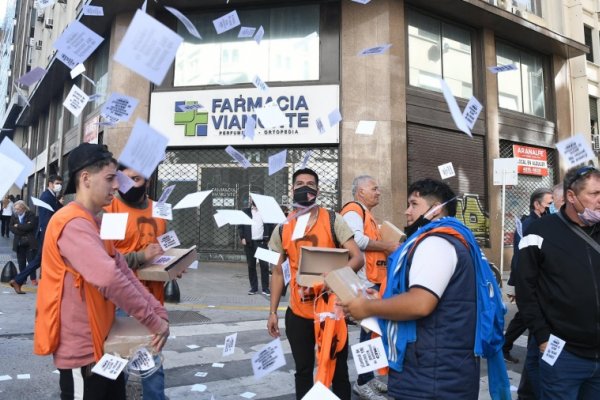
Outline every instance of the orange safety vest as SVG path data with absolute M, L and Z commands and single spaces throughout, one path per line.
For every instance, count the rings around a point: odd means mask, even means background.
M 120 199 L 115 197 L 110 204 L 103 209 L 108 213 L 129 213 L 126 230 L 125 239 L 114 241 L 117 250 L 123 254 L 139 251 L 145 249 L 150 243 L 158 243 L 156 237 L 163 235 L 166 231 L 166 221 L 162 219 L 152 217 L 152 210 L 154 202 L 148 198 L 148 206 L 144 209 L 135 208 L 128 205 Z M 160 303 L 164 305 L 164 282 L 158 281 L 147 281 L 141 280 L 141 282 Z
M 387 269 L 386 267 L 387 257 L 385 253 L 381 251 L 377 251 L 365 250 L 365 264 L 366 276 L 369 281 L 376 284 L 383 284 L 387 278 Z M 342 216 L 351 211 L 363 216 L 364 235 L 373 240 L 382 240 L 381 234 L 378 225 L 370 211 L 357 202 L 353 201 L 343 206 L 341 212 Z
M 85 298 L 86 306 L 91 332 L 95 360 L 99 361 L 103 354 L 103 345 L 113 323 L 115 312 L 115 305 L 105 298 L 96 287 L 90 284 L 76 271 L 67 265 L 61 255 L 58 246 L 58 240 L 65 226 L 72 220 L 76 218 L 83 218 L 89 221 L 95 227 L 99 235 L 99 228 L 91 213 L 76 202 L 72 202 L 58 210 L 50 220 L 46 230 L 42 256 L 42 278 L 38 287 L 34 328 L 34 353 L 38 355 L 48 355 L 54 353 L 59 344 L 61 325 L 60 313 L 65 274 L 70 272 L 74 277 L 75 286 L 82 291 L 82 299 Z M 112 258 L 116 254 L 112 242 L 104 241 L 106 251 Z
M 293 241 L 291 239 L 297 220 L 292 217 L 288 223 L 283 226 L 281 235 L 282 237 L 282 246 L 289 259 L 290 270 L 291 274 L 290 287 L 290 309 L 298 316 L 308 319 L 313 319 L 314 315 L 313 303 L 315 298 L 319 295 L 321 290 L 313 288 L 309 289 L 308 293 L 301 294 L 302 287 L 297 284 L 296 278 L 302 246 L 335 248 L 335 242 L 332 236 L 328 210 L 319 206 L 317 220 L 310 229 L 307 226 L 304 237 Z

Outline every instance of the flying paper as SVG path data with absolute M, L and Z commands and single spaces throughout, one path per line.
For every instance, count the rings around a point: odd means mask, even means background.
M 460 111 L 459 107 L 456 100 L 444 79 L 440 79 L 440 83 L 443 94 L 454 122 L 458 129 L 465 133 L 470 137 L 473 137 L 470 130 L 465 119 Z
M 55 210 L 48 204 L 32 196 L 31 199 L 32 202 L 35 206 L 44 208 L 52 212 L 55 212 Z
M 589 144 L 585 139 L 582 134 L 579 133 L 569 138 L 556 143 L 556 147 L 566 163 L 566 167 L 569 168 L 583 163 L 589 160 L 594 160 L 596 157 Z
M 103 7 L 101 6 L 83 5 L 82 11 L 83 15 L 92 16 L 104 16 Z
M 213 190 L 203 191 L 186 195 L 183 199 L 178 202 L 173 208 L 173 210 L 178 209 L 199 207 L 212 191 Z
M 34 163 L 10 138 L 6 137 L 0 144 L 0 153 L 13 160 L 18 164 L 23 166 L 20 173 L 14 182 L 17 187 L 22 188 L 25 183 L 27 178 L 34 170 Z M 10 180 L 7 176 L 3 175 L 3 180 L 9 181 Z M 0 168 L 1 171 L 9 171 L 5 168 Z
M 360 56 L 374 55 L 381 54 L 385 53 L 392 45 L 390 44 L 384 44 L 373 47 L 367 48 L 366 48 L 360 51 L 358 54 Z
M 287 154 L 287 150 L 284 150 L 274 155 L 268 157 L 268 175 L 270 176 L 282 169 L 285 168 L 286 164 Z
M 267 104 L 262 107 L 255 109 L 258 118 L 264 127 L 267 129 L 275 127 L 288 126 L 289 124 L 288 120 L 285 115 L 280 108 L 275 102 L 272 102 Z
M 141 119 L 137 119 L 127 143 L 119 158 L 119 162 L 140 173 L 147 179 L 151 176 L 154 171 L 163 158 L 169 139 L 161 134 Z
M 73 85 L 68 95 L 63 104 L 64 107 L 72 113 L 75 117 L 79 116 L 87 104 L 89 99 L 89 97 L 85 92 L 75 85 Z
M 77 20 L 73 20 L 63 32 L 59 38 L 55 41 L 53 45 L 57 52 L 56 58 L 67 65 L 70 69 L 74 68 L 77 64 L 83 63 L 96 49 L 103 41 L 103 37 L 97 34 Z
M 198 39 L 202 39 L 202 38 L 197 29 L 194 25 L 186 16 L 176 9 L 172 7 L 164 6 L 164 7 L 180 21 L 192 36 L 196 37 Z
M 129 214 L 127 213 L 104 213 L 102 216 L 102 220 L 101 224 L 100 235 L 101 239 L 106 240 L 123 240 L 125 237 L 127 222 Z
M 239 163 L 241 167 L 245 169 L 251 166 L 252 164 L 240 153 L 231 146 L 227 146 L 225 150 L 229 155 Z
M 138 99 L 118 93 L 111 93 L 110 97 L 106 101 L 101 110 L 100 115 L 106 120 L 112 123 L 124 122 L 129 120 L 139 102 Z
M 240 31 L 238 34 L 238 38 L 249 38 L 253 37 L 256 30 L 256 28 L 252 27 L 242 27 L 241 26 Z
M 252 220 L 247 214 L 240 210 L 216 210 L 218 215 L 219 215 L 220 221 L 216 221 L 219 223 L 224 221 L 226 224 L 235 225 L 252 225 Z
M 17 81 L 19 84 L 27 87 L 31 86 L 43 78 L 47 71 L 43 68 L 37 67 L 27 73 L 21 76 Z
M 213 21 L 214 26 L 217 34 L 223 33 L 240 25 L 240 21 L 237 13 L 235 10 L 221 17 L 214 20 Z
M 4 154 L 0 154 L 0 170 L 4 172 L 2 174 L 2 179 L 0 179 L 0 198 L 3 198 L 13 184 L 19 177 L 24 168 L 24 166 L 13 159 L 8 157 Z
M 339 109 L 336 108 L 328 114 L 328 118 L 330 127 L 332 127 L 339 123 L 341 120 L 342 122 L 342 116 L 339 110 Z
M 249 193 L 258 210 L 264 223 L 275 224 L 283 223 L 286 221 L 286 217 L 277 201 L 272 197 L 254 193 Z

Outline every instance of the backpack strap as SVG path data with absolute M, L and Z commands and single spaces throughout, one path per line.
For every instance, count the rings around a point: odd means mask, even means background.
M 328 209 L 330 224 L 331 234 L 336 248 L 340 248 L 341 246 L 335 232 L 335 227 L 336 213 L 332 210 Z
M 349 201 L 342 207 L 341 212 L 347 206 L 352 203 L 356 204 L 360 207 L 362 211 L 362 215 L 363 223 L 364 223 L 366 215 L 366 208 L 360 202 L 356 201 Z

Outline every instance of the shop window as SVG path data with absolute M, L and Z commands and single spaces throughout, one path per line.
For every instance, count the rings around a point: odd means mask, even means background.
M 523 50 L 501 42 L 496 42 L 497 60 L 497 64 L 501 65 L 516 64 L 517 70 L 504 72 L 497 74 L 499 97 L 499 107 L 532 115 L 543 118 L 545 117 L 545 100 L 544 61 L 543 57 L 528 50 Z
M 409 84 L 415 86 L 431 90 L 440 91 L 439 78 L 445 79 L 455 95 L 462 98 L 470 98 L 473 93 L 471 31 L 451 25 L 431 17 L 409 10 L 408 15 L 409 80 Z
M 174 87 L 225 84 L 248 83 L 257 75 L 264 81 L 315 81 L 320 79 L 320 4 L 263 9 L 237 10 L 242 26 L 258 28 L 263 25 L 265 35 L 259 45 L 253 38 L 238 38 L 240 26 L 218 35 L 214 29 L 213 20 L 222 16 L 224 12 L 200 13 L 191 12 L 186 14 L 197 28 L 202 37 L 202 41 L 191 37 L 184 26 L 178 21 L 177 33 L 185 39 L 178 51 L 174 71 Z

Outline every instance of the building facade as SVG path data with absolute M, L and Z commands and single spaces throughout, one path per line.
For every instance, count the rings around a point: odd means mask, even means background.
M 148 13 L 185 38 L 162 85 L 154 85 L 112 59 L 141 1 L 98 1 L 57 3 L 38 13 L 28 1 L 34 48 L 31 63 L 49 69 L 42 81 L 28 92 L 28 104 L 4 124 L 15 127 L 14 138 L 36 162 L 36 172 L 30 176 L 24 195 L 38 194 L 50 172 L 67 175 L 66 156 L 81 141 L 104 142 L 118 156 L 137 117 L 143 119 L 169 138 L 169 148 L 155 176 L 155 195 L 168 185 L 177 184 L 170 200 L 174 203 L 190 192 L 213 189 L 212 195 L 201 208 L 176 211 L 171 225 L 184 244 L 197 244 L 205 259 L 235 260 L 243 257 L 235 227 L 217 228 L 212 216 L 216 209 L 246 207 L 249 191 L 273 196 L 282 204 L 289 204 L 291 174 L 305 161 L 320 174 L 321 204 L 336 209 L 351 198 L 350 187 L 354 175 L 371 174 L 379 180 L 382 191 L 381 203 L 375 210 L 377 216 L 403 227 L 408 183 L 426 176 L 439 177 L 438 166 L 452 161 L 457 176 L 447 180 L 459 195 L 459 216 L 474 232 L 491 260 L 499 264 L 501 242 L 510 243 L 514 215 L 527 212 L 529 193 L 538 186 L 551 186 L 559 180 L 561 163 L 553 144 L 578 132 L 590 135 L 589 67 L 581 19 L 588 2 L 447 0 L 432 2 L 405 0 L 374 0 L 365 5 L 350 1 L 245 1 L 235 6 L 243 26 L 265 29 L 260 45 L 252 37 L 238 38 L 239 28 L 217 35 L 211 21 L 234 9 L 220 1 L 207 0 L 200 5 L 184 1 L 148 2 Z M 52 43 L 74 18 L 104 37 L 103 43 L 86 62 L 86 77 L 70 78 L 68 68 L 55 58 Z M 518 185 L 508 189 L 505 232 L 501 231 L 500 188 L 493 185 L 493 159 L 519 153 L 545 167 L 523 170 Z M 472 139 L 456 129 L 440 89 L 439 78 L 446 80 L 462 110 L 473 95 L 485 106 L 474 125 Z M 101 106 L 113 91 L 135 97 L 140 101 L 131 120 L 113 127 L 99 125 Z M 289 122 L 279 129 L 258 129 L 254 141 L 243 136 L 244 126 L 259 105 L 275 101 Z M 78 119 L 61 105 L 73 84 L 96 96 Z M 195 39 L 162 5 L 170 5 L 182 11 L 196 26 L 203 40 Z M 288 149 L 286 169 L 269 176 L 268 157 Z M 253 163 L 249 169 L 242 169 L 223 150 L 231 144 Z M 374 135 L 355 135 L 358 122 L 377 121 Z M 82 16 L 82 4 L 104 6 L 104 17 Z M 392 44 L 382 55 L 359 56 L 364 48 Z M 515 63 L 518 70 L 493 75 L 487 67 Z M 251 83 L 256 75 L 268 84 L 270 90 L 264 94 Z M 338 108 L 344 120 L 329 127 L 328 114 Z M 323 134 L 316 127 L 318 118 L 326 125 Z M 179 107 L 197 104 L 196 110 Z

